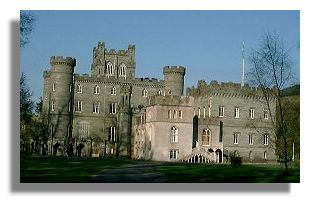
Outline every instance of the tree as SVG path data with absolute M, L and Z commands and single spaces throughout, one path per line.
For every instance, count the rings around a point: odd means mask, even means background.
M 289 133 L 287 120 L 285 114 L 284 104 L 281 95 L 281 90 L 288 86 L 293 77 L 292 70 L 292 63 L 288 52 L 283 42 L 277 34 L 266 33 L 263 36 L 258 48 L 256 49 L 252 49 L 249 59 L 251 66 L 251 68 L 247 75 L 250 83 L 255 86 L 259 86 L 262 91 L 264 99 L 268 107 L 270 118 L 274 129 L 275 139 L 278 154 L 283 155 L 283 161 L 285 165 L 285 172 L 288 172 L 288 164 L 289 160 L 288 155 L 288 141 Z M 276 115 L 272 115 L 270 109 L 272 98 L 276 99 L 276 105 L 277 111 Z
M 21 11 L 20 14 L 20 47 L 24 47 L 28 42 L 29 44 L 29 36 L 33 31 L 35 19 L 32 13 L 28 11 Z

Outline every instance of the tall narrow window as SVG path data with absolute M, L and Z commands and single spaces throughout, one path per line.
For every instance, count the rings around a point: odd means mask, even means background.
M 75 111 L 78 112 L 82 112 L 82 101 L 76 101 L 75 104 Z
M 202 145 L 205 146 L 209 146 L 210 145 L 211 131 L 209 129 L 205 129 L 204 131 L 203 129 L 202 141 Z
M 175 109 L 173 112 L 173 118 L 176 119 L 177 117 L 177 111 Z
M 77 86 L 77 93 L 82 93 L 82 86 L 83 85 L 79 84 Z
M 116 95 L 116 88 L 113 86 L 111 89 L 111 95 Z
M 254 108 L 250 108 L 249 113 L 249 115 L 250 119 L 254 119 Z
M 55 111 L 55 100 L 52 100 L 51 105 L 51 111 Z
M 160 91 L 159 89 L 158 94 L 161 95 L 163 94 L 161 89 Z
M 56 91 L 56 83 L 53 83 L 52 86 L 52 91 Z
M 68 104 L 68 112 L 71 112 L 71 99 Z
M 264 115 L 264 119 L 267 120 L 268 120 L 269 111 L 265 109 L 263 111 Z
M 143 97 L 147 97 L 147 93 L 148 93 L 146 89 L 143 89 L 142 94 Z
M 94 88 L 94 94 L 100 94 L 100 88 L 97 84 Z
M 234 116 L 235 118 L 239 118 L 239 112 L 240 110 L 237 106 L 234 110 Z
M 249 141 L 249 145 L 253 145 L 253 134 L 249 134 L 248 136 L 249 140 L 247 141 Z
M 204 105 L 203 110 L 203 117 L 206 118 L 206 109 Z
M 224 106 L 219 106 L 219 117 L 224 117 Z
M 269 137 L 266 133 L 263 137 L 263 143 L 264 145 L 268 145 L 269 143 Z
M 94 102 L 93 105 L 93 113 L 99 114 L 99 109 L 100 103 L 98 102 Z
M 126 65 L 123 63 L 120 65 L 119 76 L 124 78 L 125 80 L 126 78 Z
M 171 142 L 178 142 L 178 130 L 174 125 L 171 129 L 171 133 L 170 138 L 171 136 Z
M 111 103 L 110 106 L 110 113 L 112 114 L 116 114 L 116 103 Z
M 263 159 L 267 159 L 267 151 L 264 151 L 263 157 L 265 158 Z
M 109 141 L 116 141 L 116 138 L 115 127 L 109 127 L 108 138 Z
M 239 137 L 240 133 L 234 133 L 234 144 L 238 144 L 239 140 Z
M 182 112 L 183 111 L 179 110 L 179 118 L 182 119 Z
M 171 110 L 168 110 L 168 118 L 172 118 L 172 115 Z

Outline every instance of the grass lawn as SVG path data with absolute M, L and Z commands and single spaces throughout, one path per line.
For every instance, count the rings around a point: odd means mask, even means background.
M 197 164 L 175 163 L 160 163 L 140 173 L 159 173 L 168 180 L 165 182 L 188 183 L 228 183 L 233 182 L 237 183 L 242 182 L 263 183 L 282 182 L 292 183 L 300 182 L 300 172 L 299 168 L 291 168 L 288 175 L 283 175 L 283 170 L 280 166 L 272 165 L 246 165 L 236 166 L 216 164 Z M 25 183 L 29 182 L 36 183 L 85 183 L 94 182 L 93 176 L 99 174 L 103 174 L 108 171 L 113 169 L 131 165 L 136 165 L 155 162 L 145 161 L 105 159 L 78 158 L 56 157 L 23 157 L 22 155 L 20 162 L 20 182 Z

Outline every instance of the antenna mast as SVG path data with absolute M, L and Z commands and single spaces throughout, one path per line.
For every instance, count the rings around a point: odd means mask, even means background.
M 244 52 L 244 43 L 243 41 L 242 50 L 242 74 L 241 83 L 241 87 L 245 86 L 244 85 L 244 75 L 245 67 Z

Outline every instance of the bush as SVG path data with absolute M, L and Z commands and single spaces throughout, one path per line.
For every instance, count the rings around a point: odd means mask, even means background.
M 233 155 L 230 156 L 230 161 L 231 165 L 236 166 L 238 166 L 242 164 L 242 157 L 237 156 Z

